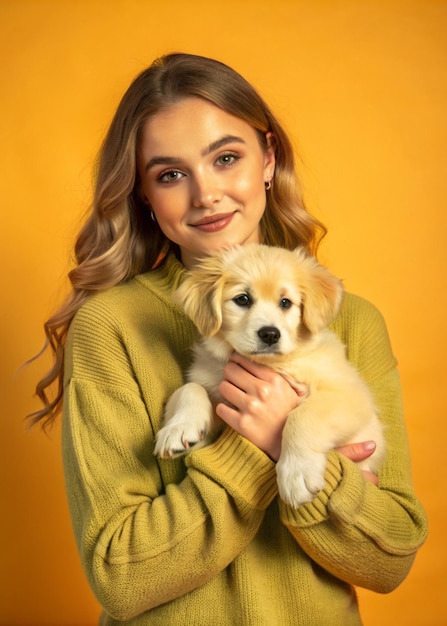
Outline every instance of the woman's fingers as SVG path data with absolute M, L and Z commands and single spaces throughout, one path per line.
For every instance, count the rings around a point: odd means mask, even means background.
M 307 392 L 303 385 L 292 387 L 286 379 L 268 366 L 250 361 L 237 353 L 233 353 L 224 369 L 224 379 L 218 388 L 226 403 L 220 403 L 216 409 L 218 416 L 234 429 L 270 455 L 276 461 L 280 456 L 282 431 L 288 414 L 301 403 Z M 374 441 L 352 443 L 338 447 L 337 451 L 356 463 L 369 457 L 375 451 L 376 445 Z M 363 471 L 366 480 L 377 485 L 378 480 L 376 475 L 367 471 Z
M 338 447 L 337 451 L 351 460 L 355 462 L 359 462 L 367 458 L 372 455 L 376 448 L 376 445 L 374 441 L 364 441 L 366 442 L 353 443 Z M 366 481 L 378 486 L 378 476 L 372 472 L 366 470 L 362 470 L 362 473 Z
M 355 462 L 359 462 L 367 458 L 372 455 L 376 448 L 376 445 L 374 441 L 364 441 L 366 442 L 352 443 L 348 444 L 338 447 L 337 450 L 340 454 L 342 454 L 351 460 Z

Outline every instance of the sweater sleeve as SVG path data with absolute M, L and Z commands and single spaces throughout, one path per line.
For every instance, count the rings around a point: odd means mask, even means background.
M 205 583 L 227 566 L 255 535 L 263 519 L 265 510 L 277 493 L 274 464 L 260 451 L 228 428 L 214 444 L 187 456 L 186 464 L 183 459 L 164 461 L 153 457 L 153 421 L 128 355 L 131 351 L 131 342 L 123 340 L 108 318 L 92 332 L 92 320 L 83 320 L 81 315 L 73 322 L 67 349 L 68 378 L 66 384 L 63 429 L 63 450 L 67 490 L 75 534 L 83 565 L 90 584 L 100 603 L 111 616 L 119 620 L 129 619 L 186 593 Z M 165 363 L 150 363 L 146 371 L 164 371 Z M 175 480 L 167 481 L 163 478 L 169 472 L 177 472 Z M 153 389 L 161 385 L 159 380 L 148 381 L 147 386 Z
M 400 381 L 385 325 L 380 312 L 364 301 L 358 300 L 355 307 L 351 306 L 348 320 L 336 329 L 347 342 L 348 354 L 368 383 L 374 394 L 385 429 L 387 444 L 387 457 L 379 473 L 379 488 L 364 480 L 362 473 L 353 462 L 334 451 L 329 454 L 324 488 L 313 501 L 295 510 L 280 503 L 282 520 L 300 545 L 313 560 L 337 577 L 350 583 L 379 592 L 389 592 L 401 583 L 408 573 L 418 549 L 427 537 L 427 522 L 423 508 L 413 492 L 408 444 L 403 415 Z

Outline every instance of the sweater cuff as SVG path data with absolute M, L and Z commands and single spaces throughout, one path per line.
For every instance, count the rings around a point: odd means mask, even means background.
M 306 503 L 297 508 L 293 508 L 280 500 L 280 513 L 283 523 L 287 526 L 304 528 L 320 523 L 328 519 L 330 515 L 330 501 L 337 489 L 343 481 L 343 466 L 340 456 L 335 452 L 330 452 L 327 457 L 327 464 L 325 474 L 325 483 L 324 487 L 311 502 Z
M 275 463 L 265 454 L 250 442 L 231 428 L 227 426 L 217 440 L 211 444 L 196 451 L 191 452 L 185 459 L 186 464 L 189 469 L 195 469 L 208 476 L 221 485 L 235 498 L 244 500 L 250 507 L 259 510 L 265 510 L 277 494 L 277 487 Z

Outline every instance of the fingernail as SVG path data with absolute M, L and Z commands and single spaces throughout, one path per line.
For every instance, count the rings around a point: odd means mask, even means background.
M 375 449 L 376 447 L 376 443 L 373 441 L 368 441 L 363 443 L 363 447 L 365 451 L 370 451 Z

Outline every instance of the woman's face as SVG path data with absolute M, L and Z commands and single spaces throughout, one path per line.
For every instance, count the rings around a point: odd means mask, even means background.
M 213 254 L 225 246 L 260 241 L 260 221 L 266 206 L 265 182 L 272 179 L 275 164 L 274 147 L 263 148 L 256 131 L 246 122 L 199 98 L 192 97 L 182 100 L 150 118 L 144 127 L 138 153 L 137 163 L 143 193 L 161 229 L 167 238 L 179 245 L 183 263 L 190 269 L 198 259 Z

